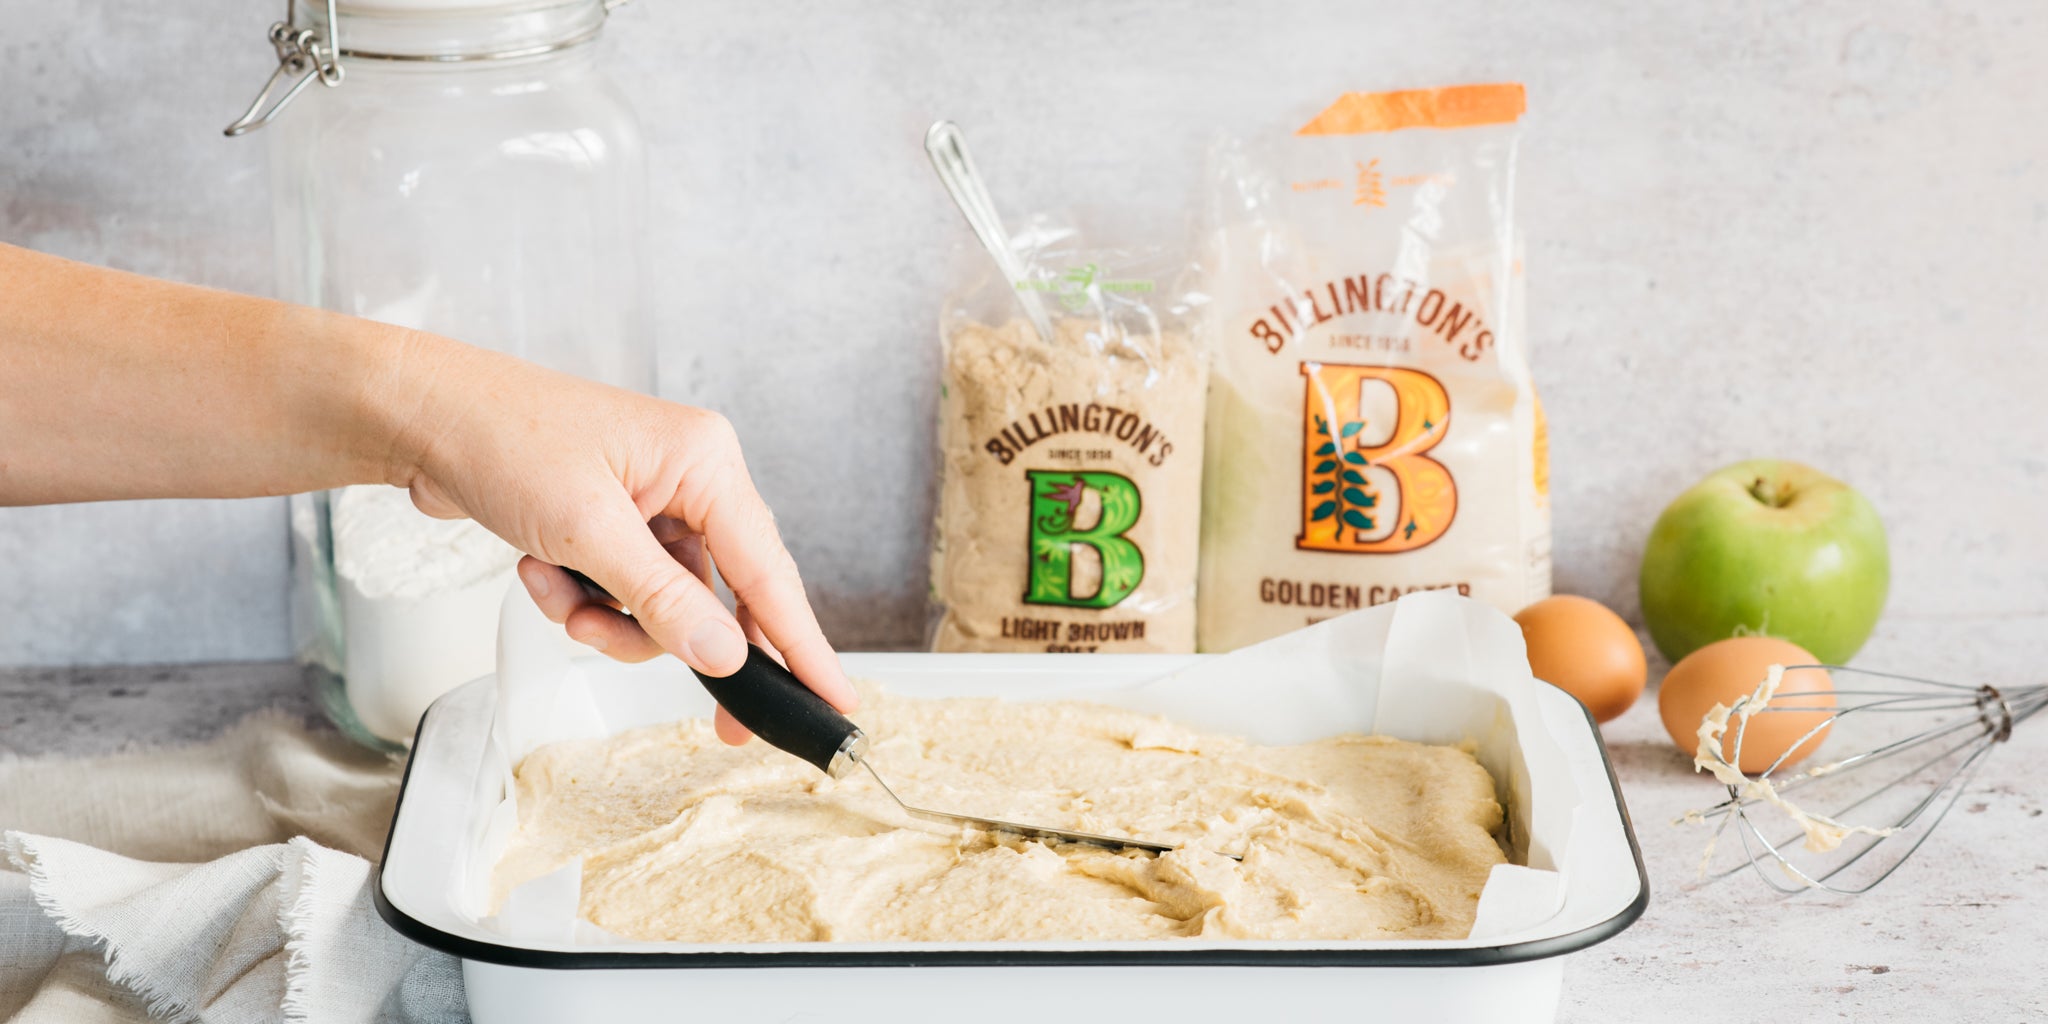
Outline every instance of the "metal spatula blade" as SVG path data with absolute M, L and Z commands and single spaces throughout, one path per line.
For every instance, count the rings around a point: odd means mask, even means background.
M 854 755 L 851 759 L 864 767 L 879 786 L 903 811 L 916 818 L 943 824 L 958 824 L 985 831 L 1013 834 L 1038 840 L 1072 842 L 1117 849 L 1131 848 L 1163 853 L 1172 851 L 1175 847 L 1135 839 L 1044 827 L 920 808 L 908 804 L 883 780 L 869 761 Z

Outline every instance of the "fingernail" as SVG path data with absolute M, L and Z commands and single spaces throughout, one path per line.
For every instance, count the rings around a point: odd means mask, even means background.
M 690 634 L 688 641 L 691 652 L 707 670 L 713 671 L 730 666 L 735 670 L 745 659 L 745 639 L 733 625 L 713 619 L 703 622 Z
M 576 637 L 572 635 L 572 639 L 597 651 L 603 652 L 607 646 L 604 636 L 600 633 L 594 633 L 586 637 Z
M 521 570 L 521 576 L 534 597 L 538 599 L 547 597 L 550 591 L 551 585 L 549 578 L 543 567 L 534 565 Z

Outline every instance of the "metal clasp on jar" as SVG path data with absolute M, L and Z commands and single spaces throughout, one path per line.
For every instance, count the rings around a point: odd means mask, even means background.
M 287 18 L 270 26 L 268 37 L 280 62 L 247 110 L 223 131 L 229 137 L 239 136 L 265 126 L 315 78 L 328 87 L 336 87 L 344 80 L 335 0 L 326 0 L 327 21 L 324 34 L 312 27 L 295 25 L 296 7 L 287 0 Z

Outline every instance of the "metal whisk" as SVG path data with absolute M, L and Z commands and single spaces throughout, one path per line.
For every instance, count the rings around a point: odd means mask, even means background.
M 1839 894 L 1863 893 L 1892 875 L 1927 839 L 1957 801 L 1989 753 L 2010 736 L 2015 726 L 2048 706 L 2048 684 L 1999 689 L 1828 665 L 1787 666 L 1786 673 L 1812 668 L 1855 678 L 1855 686 L 1827 691 L 1810 689 L 1767 696 L 1764 688 L 1738 701 L 1727 722 L 1734 755 L 1716 767 L 1741 764 L 1740 746 L 1751 715 L 1828 713 L 1760 774 L 1728 785 L 1729 800 L 1685 817 L 1694 821 L 1720 819 L 1702 868 L 1732 824 L 1741 840 L 1747 861 L 1712 876 L 1716 881 L 1749 867 L 1775 889 L 1792 894 L 1811 887 Z M 1879 734 L 1866 750 L 1841 758 L 1813 757 L 1814 766 L 1780 776 L 1789 755 L 1816 737 L 1834 737 L 1843 725 Z M 1817 849 L 1805 841 L 1811 832 L 1783 806 L 1773 806 L 1772 796 L 1793 800 L 1834 844 Z M 1702 745 L 1702 759 L 1718 758 L 1720 750 Z

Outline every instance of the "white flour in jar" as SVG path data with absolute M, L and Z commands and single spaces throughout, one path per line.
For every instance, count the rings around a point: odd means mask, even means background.
M 396 743 L 408 741 L 428 703 L 456 686 L 494 670 L 498 614 L 521 553 L 472 520 L 437 520 L 418 511 L 406 490 L 382 485 L 355 485 L 333 493 L 331 508 L 334 559 L 343 628 L 344 689 L 352 710 L 369 732 Z

